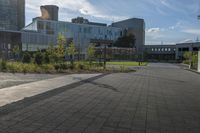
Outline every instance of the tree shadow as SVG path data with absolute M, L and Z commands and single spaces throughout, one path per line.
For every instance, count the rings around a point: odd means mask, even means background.
M 87 83 L 103 88 L 108 89 L 109 89 L 115 92 L 119 92 L 120 91 L 116 88 L 112 86 L 105 84 L 92 81 L 86 80 L 82 82 Z

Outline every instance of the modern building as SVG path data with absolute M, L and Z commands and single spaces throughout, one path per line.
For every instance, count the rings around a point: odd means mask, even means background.
M 115 27 L 122 28 L 120 29 L 125 30 L 129 33 L 127 34 L 131 34 L 135 35 L 136 39 L 136 45 L 135 43 L 136 53 L 142 60 L 144 52 L 145 40 L 145 23 L 143 19 L 136 18 L 132 18 L 130 19 L 125 20 L 118 22 L 112 23 L 112 26 Z
M 58 13 L 59 7 L 53 5 L 41 6 L 41 12 L 42 16 L 40 17 L 34 18 L 32 23 L 25 27 L 22 31 L 22 51 L 35 51 L 38 49 L 46 49 L 51 43 L 56 45 L 58 34 L 63 34 L 68 40 L 73 41 L 76 46 L 78 50 L 80 55 L 84 58 L 86 54 L 86 50 L 89 45 L 94 44 L 95 46 L 110 45 L 114 44 L 119 38 L 125 35 L 125 30 L 128 33 L 134 34 L 136 37 L 136 52 L 134 53 L 138 54 L 143 55 L 143 51 L 145 39 L 145 27 L 144 20 L 135 18 L 126 20 L 119 22 L 114 23 L 110 26 L 107 26 L 107 24 L 101 23 L 91 22 L 87 19 L 82 18 L 84 17 L 79 17 L 72 19 L 72 22 L 58 21 Z
M 86 52 L 87 47 L 91 44 L 97 44 L 95 45 L 104 44 L 109 45 L 113 43 L 115 41 L 121 36 L 122 36 L 122 29 L 115 27 L 110 27 L 99 25 L 99 23 L 95 25 L 93 22 L 93 24 L 87 23 L 88 24 L 78 22 L 74 23 L 70 22 L 60 21 L 51 20 L 40 18 L 35 18 L 32 23 L 25 27 L 22 31 L 22 50 L 25 51 L 35 51 L 38 49 L 45 49 L 51 44 L 55 44 L 56 46 L 58 34 L 59 35 L 60 34 L 64 35 L 67 39 L 68 40 L 72 40 L 76 46 L 82 58 L 85 58 Z
M 176 45 L 146 45 L 145 48 L 144 58 L 149 61 L 168 61 L 170 62 L 175 61 L 176 51 Z
M 183 57 L 184 53 L 189 51 L 192 52 L 196 52 L 197 53 L 200 48 L 200 42 L 192 42 L 188 43 L 180 43 L 176 44 L 176 59 L 179 60 L 183 60 Z
M 151 61 L 180 61 L 184 60 L 184 58 L 183 56 L 185 52 L 192 52 L 197 53 L 200 48 L 200 42 L 189 42 L 187 43 L 180 43 L 172 45 L 145 45 L 145 59 Z
M 21 35 L 20 31 L 25 25 L 25 0 L 1 0 L 0 3 L 0 57 L 5 58 L 11 57 L 10 56 L 11 50 L 14 46 L 15 45 L 20 45 L 21 43 Z

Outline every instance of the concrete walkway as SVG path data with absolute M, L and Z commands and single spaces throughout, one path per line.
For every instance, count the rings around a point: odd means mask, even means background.
M 4 106 L 4 105 L 8 104 L 21 100 L 25 98 L 34 96 L 51 90 L 58 88 L 74 83 L 94 77 L 99 75 L 101 74 L 72 74 L 74 75 L 69 75 L 58 77 L 51 79 L 44 80 L 30 83 L 20 85 L 6 88 L 0 89 L 0 106 Z

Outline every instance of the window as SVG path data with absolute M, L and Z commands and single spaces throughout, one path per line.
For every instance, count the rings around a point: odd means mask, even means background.
M 151 51 L 154 51 L 154 49 L 153 47 Z

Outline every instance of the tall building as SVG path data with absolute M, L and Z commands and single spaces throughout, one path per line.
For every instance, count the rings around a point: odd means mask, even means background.
M 145 23 L 143 19 L 136 18 L 133 18 L 125 20 L 118 22 L 112 23 L 112 26 L 115 27 L 122 28 L 122 29 L 127 31 L 130 35 L 131 34 L 135 35 L 136 39 L 136 43 L 135 46 L 137 55 L 140 56 L 140 59 L 143 58 L 144 51 L 145 39 Z
M 25 0 L 0 0 L 0 58 L 8 58 L 10 57 L 12 53 L 11 52 L 14 45 L 19 45 L 20 47 L 21 41 L 21 35 L 20 31 L 25 25 Z
M 0 3 L 0 30 L 10 30 L 17 31 L 22 29 L 25 25 L 25 0 L 1 0 Z

